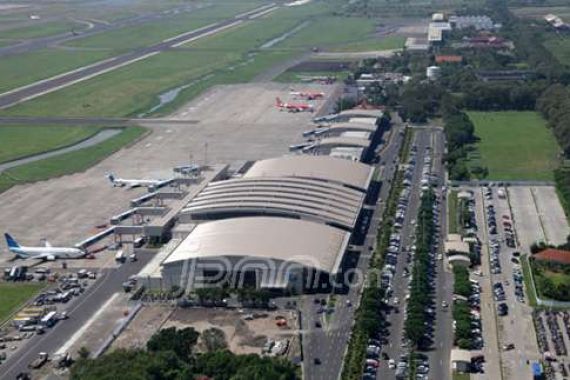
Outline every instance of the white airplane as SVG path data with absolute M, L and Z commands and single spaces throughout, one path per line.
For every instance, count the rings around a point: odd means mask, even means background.
M 15 254 L 19 259 L 36 259 L 49 261 L 53 261 L 57 259 L 77 259 L 86 256 L 87 253 L 84 249 L 76 248 L 53 247 L 46 241 L 44 247 L 28 247 L 20 246 L 8 233 L 4 233 L 9 250 Z
M 141 187 L 146 187 L 159 186 L 168 183 L 172 179 L 166 180 L 144 179 L 128 179 L 116 178 L 114 174 L 110 173 L 111 174 L 107 174 L 107 178 L 112 182 L 113 186 L 117 186 L 121 187 L 126 186 L 130 188 Z

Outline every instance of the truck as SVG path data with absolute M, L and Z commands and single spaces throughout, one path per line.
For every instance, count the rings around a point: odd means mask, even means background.
M 31 362 L 28 366 L 31 369 L 36 369 L 40 368 L 47 362 L 48 358 L 48 354 L 44 352 L 41 352 L 35 360 Z

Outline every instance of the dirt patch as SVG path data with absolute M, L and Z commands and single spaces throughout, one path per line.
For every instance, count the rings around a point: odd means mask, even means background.
M 290 348 L 286 352 L 297 352 L 297 328 L 296 317 L 293 312 L 276 312 L 255 314 L 243 311 L 216 309 L 192 308 L 188 309 L 177 309 L 164 324 L 164 328 L 174 326 L 180 328 L 191 326 L 201 333 L 206 329 L 215 328 L 223 331 L 229 350 L 237 354 L 247 354 L 252 353 L 261 354 L 268 340 L 286 342 Z M 277 325 L 277 320 L 285 320 L 286 324 L 281 327 Z
M 144 306 L 137 314 L 133 320 L 114 342 L 111 347 L 111 351 L 121 348 L 142 348 L 146 347 L 146 343 L 153 334 L 160 329 L 174 310 L 172 307 L 161 305 L 152 305 L 148 306 Z

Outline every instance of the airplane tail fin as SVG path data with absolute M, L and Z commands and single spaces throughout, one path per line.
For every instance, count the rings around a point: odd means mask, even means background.
M 282 106 L 283 103 L 279 97 L 276 97 L 276 106 Z
M 107 177 L 112 184 L 116 183 L 115 182 L 115 177 L 113 173 L 109 173 L 108 175 L 107 173 Z
M 20 245 L 16 242 L 12 236 L 7 233 L 4 234 L 8 247 L 11 248 L 20 248 Z

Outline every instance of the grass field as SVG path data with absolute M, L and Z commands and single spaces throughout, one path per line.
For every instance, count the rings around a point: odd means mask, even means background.
M 350 73 L 350 71 L 346 71 L 330 72 L 326 71 L 308 72 L 288 71 L 290 70 L 284 72 L 275 78 L 274 81 L 286 83 L 295 82 L 302 82 L 305 78 L 314 77 L 333 77 L 339 80 L 344 80 Z
M 0 282 L 0 323 L 6 320 L 14 311 L 37 293 L 46 285 L 38 283 L 8 283 Z
M 60 126 L 17 126 L 0 126 L 0 140 L 2 143 L 0 146 L 0 163 L 43 152 L 74 144 L 91 136 L 98 132 L 100 128 L 94 127 Z
M 532 112 L 467 112 L 475 127 L 475 135 L 481 140 L 476 144 L 476 148 L 481 158 L 469 164 L 474 165 L 479 165 L 487 167 L 489 171 L 488 179 L 495 180 L 553 180 L 553 171 L 557 166 L 557 156 L 559 148 L 545 122 L 538 113 Z
M 20 166 L 0 173 L 0 192 L 4 191 L 13 186 L 18 184 L 37 181 L 82 171 L 87 169 L 126 145 L 141 137 L 146 132 L 146 128 L 136 127 L 129 127 L 119 134 L 97 145 L 77 151 L 72 152 L 47 159 Z
M 570 65 L 570 38 L 567 36 L 554 36 L 548 39 L 544 42 L 544 46 L 557 58 L 559 62 L 565 65 Z
M 47 78 L 108 57 L 110 56 L 110 52 L 106 51 L 66 51 L 53 48 L 29 53 L 21 54 L 5 57 L 0 60 L 0 93 L 11 89 L 32 83 L 39 80 Z
M 448 199 L 448 228 L 450 234 L 458 233 L 458 223 L 459 215 L 458 217 L 459 205 L 459 201 L 457 197 L 458 191 L 453 190 L 449 192 L 447 199 Z
M 376 22 L 375 20 L 361 17 L 347 17 L 325 16 L 310 21 L 308 25 L 290 37 L 275 46 L 277 48 L 293 48 L 302 49 L 316 46 L 321 48 L 326 47 L 344 45 L 349 46 L 373 35 Z
M 106 48 L 120 51 L 127 50 L 150 45 L 171 37 L 193 30 L 232 16 L 256 8 L 261 2 L 249 0 L 241 2 L 221 3 L 188 13 L 184 13 L 170 18 L 166 21 L 156 21 L 119 29 L 72 41 L 66 45 L 70 46 L 92 48 Z
M 64 20 L 65 21 L 57 21 L 34 24 L 28 26 L 9 29 L 0 31 L 0 39 L 12 39 L 16 40 L 21 39 L 29 39 L 42 37 L 64 33 L 74 30 L 78 31 L 86 28 L 86 25 L 77 23 L 76 22 Z
M 402 36 L 396 35 L 389 35 L 391 36 L 379 37 L 373 37 L 356 42 L 350 43 L 339 47 L 335 47 L 329 50 L 335 51 L 352 52 L 369 51 L 386 50 L 399 49 L 403 48 L 406 38 Z
M 184 49 L 168 51 L 84 82 L 77 86 L 72 86 L 5 110 L 4 114 L 19 115 L 103 116 L 117 116 L 136 115 L 150 109 L 157 101 L 157 96 L 163 92 L 179 86 L 198 82 L 181 92 L 174 105 L 188 100 L 213 84 L 242 82 L 250 80 L 258 73 L 298 53 L 294 50 L 272 50 L 262 51 L 253 56 L 247 53 L 255 50 L 263 43 L 284 33 L 298 23 L 297 15 L 288 9 L 281 13 L 276 12 L 270 16 L 258 19 L 254 22 L 188 44 Z M 204 80 L 207 74 L 212 74 L 211 79 Z

